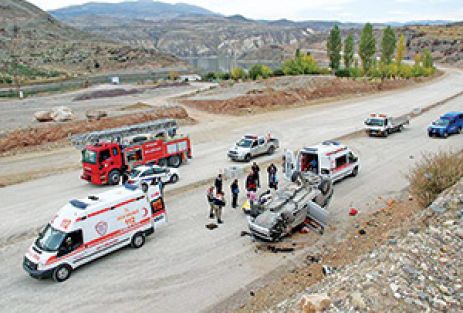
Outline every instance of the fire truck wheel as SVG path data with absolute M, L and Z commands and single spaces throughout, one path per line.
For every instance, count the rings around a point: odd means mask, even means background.
M 161 167 L 167 167 L 168 164 L 167 159 L 161 159 L 158 161 L 158 165 Z
M 110 185 L 118 185 L 120 181 L 121 176 L 119 171 L 115 170 L 114 170 L 110 172 L 108 177 L 108 181 Z
M 135 248 L 136 249 L 140 248 L 144 245 L 145 241 L 145 237 L 144 234 L 139 232 L 140 233 L 136 233 L 132 238 L 131 243 L 131 247 Z
M 72 269 L 69 265 L 66 264 L 62 264 L 53 270 L 52 275 L 53 280 L 57 282 L 62 282 L 68 279 L 71 275 Z
M 177 168 L 181 165 L 182 161 L 181 157 L 177 155 L 175 155 L 170 157 L 168 162 L 171 167 Z

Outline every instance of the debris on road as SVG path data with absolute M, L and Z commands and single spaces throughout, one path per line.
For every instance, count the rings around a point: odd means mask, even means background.
M 53 121 L 52 117 L 51 116 L 51 111 L 38 111 L 34 114 L 34 118 L 39 122 L 49 122 Z
M 39 111 L 34 114 L 35 119 L 39 122 L 49 122 L 53 121 L 58 122 L 64 122 L 69 121 L 75 119 L 75 116 L 73 112 L 70 108 L 63 106 L 59 106 L 61 107 L 55 107 L 48 111 Z
M 205 226 L 205 227 L 210 230 L 214 230 L 214 229 L 218 228 L 218 225 L 214 223 L 210 223 Z
M 85 114 L 87 119 L 90 121 L 95 120 L 99 120 L 104 117 L 106 117 L 108 116 L 108 112 L 103 110 L 87 110 Z

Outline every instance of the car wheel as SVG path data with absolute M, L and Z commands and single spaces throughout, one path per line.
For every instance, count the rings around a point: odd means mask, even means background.
M 108 183 L 111 185 L 118 185 L 120 181 L 121 175 L 119 171 L 115 170 L 114 170 L 110 172 L 108 178 Z
M 139 232 L 134 235 L 131 241 L 131 247 L 136 249 L 140 248 L 144 245 L 145 241 L 145 237 L 144 234 Z
M 62 264 L 53 270 L 52 275 L 53 280 L 57 282 L 62 282 L 68 279 L 71 275 L 72 269 L 69 265 L 66 264 Z
M 270 146 L 268 150 L 268 154 L 271 155 L 275 152 L 275 148 L 272 146 Z
M 351 175 L 352 177 L 356 177 L 358 174 L 358 167 L 355 167 L 352 172 Z
M 244 159 L 245 162 L 250 162 L 251 160 L 251 155 L 249 154 L 247 154 Z
M 448 132 L 444 132 L 443 135 L 444 138 L 448 138 L 449 135 Z
M 182 161 L 181 157 L 177 155 L 175 155 L 170 157 L 168 162 L 171 167 L 177 168 L 181 165 Z
M 177 174 L 173 174 L 170 179 L 170 183 L 174 184 L 178 182 L 179 178 Z

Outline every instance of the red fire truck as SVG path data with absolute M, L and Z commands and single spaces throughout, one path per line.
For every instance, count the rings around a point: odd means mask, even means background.
M 82 158 L 83 172 L 80 178 L 97 185 L 114 185 L 118 184 L 123 173 L 131 170 L 138 165 L 153 164 L 164 166 L 179 167 L 183 162 L 192 157 L 190 137 L 177 134 L 177 126 L 175 120 L 163 120 L 103 131 L 99 131 L 71 137 L 71 142 L 78 148 L 82 150 Z

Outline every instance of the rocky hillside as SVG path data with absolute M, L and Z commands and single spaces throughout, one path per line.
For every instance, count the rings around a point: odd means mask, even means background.
M 99 3 L 93 2 L 80 5 L 72 6 L 52 11 L 49 13 L 60 19 L 86 15 L 90 12 L 95 15 L 102 15 L 123 18 L 156 19 L 176 18 L 185 15 L 216 15 L 212 12 L 203 8 L 183 3 L 171 4 L 149 0 L 140 0 L 136 1 L 128 1 L 117 3 Z
M 463 312 L 463 260 L 461 253 L 463 246 L 463 179 L 458 184 L 446 191 L 427 209 L 417 214 L 413 219 L 412 227 L 405 229 L 405 236 L 399 239 L 393 238 L 386 244 L 361 257 L 355 262 L 329 275 L 321 282 L 306 289 L 305 293 L 293 297 L 272 308 L 269 312 L 433 312 Z
M 12 69 L 11 60 L 15 58 L 19 60 L 20 73 L 31 80 L 36 76 L 47 75 L 47 73 L 63 73 L 72 74 L 95 73 L 127 69 L 144 68 L 172 67 L 183 63 L 173 56 L 162 53 L 155 49 L 144 49 L 132 47 L 77 30 L 58 21 L 50 15 L 24 0 L 1 0 L 0 5 L 0 64 L 10 66 L 2 66 L 3 75 L 11 74 Z
M 423 49 L 428 48 L 432 53 L 436 61 L 452 65 L 463 67 L 463 22 L 444 25 L 420 26 L 411 26 L 403 28 L 408 40 L 407 42 L 409 53 L 413 55 L 417 52 L 423 51 Z
M 83 16 L 62 19 L 67 23 L 82 30 L 91 32 L 101 35 L 107 35 L 130 45 L 153 48 L 168 52 L 180 57 L 191 57 L 221 55 L 233 56 L 239 58 L 255 51 L 273 49 L 277 46 L 277 49 L 283 49 L 287 47 L 300 45 L 315 38 L 320 34 L 309 27 L 302 27 L 298 24 L 283 25 L 252 21 L 239 16 L 226 17 L 218 16 L 185 16 L 170 20 L 144 20 L 122 19 L 110 16 L 83 15 Z

